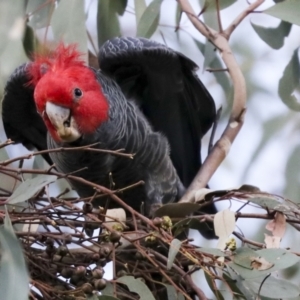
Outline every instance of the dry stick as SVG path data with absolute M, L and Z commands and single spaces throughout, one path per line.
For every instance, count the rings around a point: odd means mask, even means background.
M 182 10 L 188 17 L 196 29 L 202 34 L 218 49 L 231 77 L 233 83 L 234 93 L 233 104 L 231 113 L 228 124 L 220 138 L 213 148 L 209 156 L 208 156 L 185 194 L 179 202 L 194 202 L 194 194 L 197 189 L 205 187 L 211 177 L 225 158 L 230 149 L 232 143 L 242 127 L 246 108 L 246 87 L 245 80 L 240 68 L 233 55 L 228 43 L 228 38 L 235 28 L 244 18 L 265 0 L 257 0 L 235 19 L 233 23 L 224 31 L 219 33 L 201 22 L 194 11 L 188 0 L 178 0 Z
M 3 165 L 7 165 L 13 162 L 18 161 L 24 159 L 30 159 L 34 156 L 45 154 L 58 152 L 79 151 L 83 151 L 96 152 L 109 154 L 119 156 L 125 157 L 130 159 L 134 159 L 134 154 L 123 153 L 119 151 L 124 151 L 124 149 L 114 150 L 101 149 L 95 148 L 90 148 L 100 143 L 95 143 L 90 145 L 75 147 L 59 147 L 59 148 L 43 150 L 34 152 L 26 155 L 11 159 L 3 161 L 0 164 Z

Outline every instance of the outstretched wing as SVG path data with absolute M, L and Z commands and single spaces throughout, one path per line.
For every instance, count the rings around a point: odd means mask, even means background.
M 214 122 L 216 113 L 214 101 L 209 93 L 195 73 L 197 67 L 194 62 L 183 55 L 159 43 L 142 38 L 131 38 L 115 38 L 106 42 L 100 50 L 99 55 L 99 65 L 101 70 L 116 81 L 120 86 L 127 99 L 136 101 L 156 131 L 162 132 L 168 139 L 171 150 L 171 158 L 181 180 L 186 187 L 191 183 L 201 165 L 200 151 L 201 147 L 201 139 Z
M 2 115 L 4 127 L 7 137 L 17 143 L 22 143 L 27 149 L 31 150 L 35 148 L 39 150 L 43 150 L 47 149 L 47 129 L 41 117 L 37 112 L 33 96 L 34 88 L 28 85 L 29 79 L 27 73 L 27 69 L 30 63 L 26 63 L 16 69 L 9 79 L 5 87 L 3 100 L 2 101 Z M 47 155 L 43 155 L 49 164 L 52 164 L 50 157 Z

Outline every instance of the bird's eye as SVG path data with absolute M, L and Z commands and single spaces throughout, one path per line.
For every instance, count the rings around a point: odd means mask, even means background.
M 80 98 L 81 97 L 83 93 L 82 93 L 81 89 L 77 88 L 75 88 L 74 91 L 74 95 L 76 98 Z

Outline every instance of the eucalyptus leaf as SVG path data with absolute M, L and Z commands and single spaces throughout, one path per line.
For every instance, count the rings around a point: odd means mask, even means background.
M 217 289 L 217 285 L 216 284 L 210 275 L 207 274 L 207 272 L 204 272 L 204 275 L 207 282 L 211 290 L 214 294 L 216 297 L 216 299 L 220 300 L 224 300 L 224 298 L 221 292 Z
M 51 25 L 53 32 L 54 36 L 57 41 L 62 40 L 68 44 L 73 43 L 77 43 L 79 51 L 86 56 L 83 57 L 87 64 L 88 60 L 87 53 L 87 35 L 85 23 L 86 19 L 84 8 L 84 1 L 78 0 L 74 0 L 70 1 L 66 0 L 61 0 L 55 10 L 51 19 Z
M 271 7 L 263 12 L 272 16 L 283 20 L 300 26 L 300 4 L 299 0 L 285 0 Z
M 120 28 L 119 20 L 117 15 L 118 13 L 119 8 L 119 4 L 116 3 L 119 1 L 103 0 L 98 0 L 97 21 L 98 44 L 99 49 L 107 40 L 121 35 Z
M 296 146 L 298 147 L 295 147 L 290 155 L 286 164 L 285 171 L 285 180 L 286 184 L 284 190 L 284 195 L 290 199 L 294 199 L 296 202 L 300 202 L 300 159 L 299 161 L 300 153 L 300 146 Z
M 106 286 L 102 291 L 101 289 L 101 294 L 104 295 L 108 296 L 112 296 L 114 295 L 114 291 L 113 284 L 109 282 L 108 283 L 107 281 Z
M 136 21 L 136 25 L 138 26 L 140 19 L 147 7 L 145 0 L 134 0 L 135 10 Z
M 250 22 L 252 26 L 255 31 L 264 42 L 274 49 L 280 49 L 284 44 L 284 38 L 288 36 L 291 30 L 292 25 L 287 22 L 283 21 L 275 28 L 269 28 L 257 25 L 251 22 Z
M 142 16 L 141 17 L 137 27 L 137 36 L 140 37 L 150 38 L 153 34 L 157 28 L 159 20 L 160 14 L 160 9 L 162 2 L 162 0 L 153 0 L 145 10 Z
M 262 207 L 263 208 L 273 209 L 281 203 L 278 198 L 279 197 L 273 196 L 275 197 L 269 196 L 269 197 L 262 195 L 260 196 L 252 197 L 248 197 L 244 200 L 246 200 L 250 202 L 254 203 Z
M 51 175 L 41 175 L 32 179 L 28 179 L 23 182 L 16 188 L 11 196 L 7 199 L 7 203 L 10 204 L 14 204 L 18 203 L 23 202 L 29 199 L 42 189 L 44 187 L 48 184 L 57 180 L 57 176 Z
M 221 86 L 226 94 L 230 92 L 232 88 L 231 85 L 227 72 L 223 71 L 225 72 L 213 72 L 213 74 L 215 77 L 217 81 Z M 208 65 L 210 68 L 220 70 L 220 69 L 224 68 L 223 64 L 220 59 L 216 52 L 217 51 L 213 51 L 214 57 L 210 62 Z M 199 41 L 195 39 L 193 39 L 196 45 L 203 55 L 204 55 L 205 49 L 206 49 L 205 44 L 204 44 Z
M 146 300 L 155 300 L 151 292 L 144 282 L 143 283 L 140 279 L 136 279 L 132 276 L 122 276 L 116 280 L 117 282 L 125 284 L 129 289 L 132 293 L 133 292 L 137 293 L 140 297 L 141 299 Z
M 217 9 L 216 4 L 217 1 L 215 0 L 205 0 L 203 5 L 203 9 L 206 11 L 215 10 Z M 230 6 L 236 2 L 238 0 L 221 0 L 223 1 L 218 1 L 218 8 L 222 10 Z M 203 0 L 200 1 L 203 2 Z
M 177 293 L 176 289 L 171 285 L 165 285 L 167 292 L 167 296 L 168 298 L 166 299 L 171 300 L 184 300 L 185 298 L 182 293 Z
M 256 251 L 246 248 L 237 248 L 237 253 L 234 257 L 233 261 L 227 265 L 232 268 L 238 275 L 245 279 L 250 279 L 265 276 L 272 272 L 284 269 L 294 265 L 299 262 L 300 258 L 284 249 L 265 249 Z M 262 257 L 268 261 L 269 263 L 273 264 L 273 267 L 262 271 L 252 268 L 251 263 L 254 257 Z
M 0 265 L 0 299 L 3 300 L 17 299 L 20 300 L 27 300 L 29 292 L 29 277 L 25 261 L 23 254 L 22 248 L 17 238 L 14 233 L 7 211 L 6 210 L 5 221 L 4 226 L 0 227 L 1 258 Z
M 116 298 L 112 296 L 102 295 L 100 296 L 96 296 L 97 298 L 95 299 L 104 300 L 119 300 L 119 298 Z M 88 298 L 89 300 L 93 300 L 94 299 Z
M 286 299 L 295 297 L 299 296 L 300 292 L 300 288 L 296 285 L 289 281 L 281 279 L 278 279 L 272 276 L 269 276 L 263 283 L 264 277 L 252 279 L 249 279 L 245 280 L 246 284 L 250 288 L 257 294 L 260 290 L 259 295 L 262 296 L 271 298 L 282 299 L 282 298 Z
M 300 65 L 298 53 L 300 48 L 296 48 L 294 52 L 290 61 L 286 67 L 282 76 L 279 82 L 278 91 L 280 97 L 283 102 L 291 109 L 296 111 L 300 111 L 300 102 L 299 104 L 300 99 L 297 99 L 295 95 L 293 93 L 298 86 L 299 88 L 300 70 Z
M 24 49 L 28 58 L 30 58 L 37 48 L 38 48 L 39 42 L 35 35 L 34 31 L 31 26 L 27 25 L 25 31 L 25 33 L 23 39 L 23 43 Z
M 170 246 L 168 254 L 167 269 L 169 270 L 171 269 L 174 262 L 175 258 L 177 254 L 180 249 L 182 243 L 181 241 L 177 239 L 173 239 L 170 244 Z
M 48 26 L 53 12 L 55 7 L 55 2 L 53 1 L 37 0 L 28 0 L 28 3 L 26 9 L 26 13 L 30 15 L 32 15 L 30 19 L 29 24 L 31 26 L 35 29 L 39 29 Z

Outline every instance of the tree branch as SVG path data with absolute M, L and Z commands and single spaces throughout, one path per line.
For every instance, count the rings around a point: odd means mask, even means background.
M 223 32 L 219 33 L 203 24 L 196 15 L 188 0 L 178 0 L 182 10 L 186 13 L 188 17 L 196 29 L 202 34 L 218 49 L 232 79 L 234 92 L 232 110 L 228 123 L 221 137 L 215 145 L 191 184 L 186 193 L 180 201 L 181 202 L 193 202 L 195 191 L 200 188 L 205 187 L 210 179 L 227 155 L 234 140 L 242 127 L 244 120 L 244 116 L 246 109 L 246 85 L 244 77 L 238 64 L 233 55 L 227 39 L 232 30 L 229 29 L 226 36 Z M 249 12 L 241 14 L 232 25 L 241 23 L 241 21 Z M 262 0 L 254 2 L 257 4 L 251 6 L 252 10 L 260 4 Z

